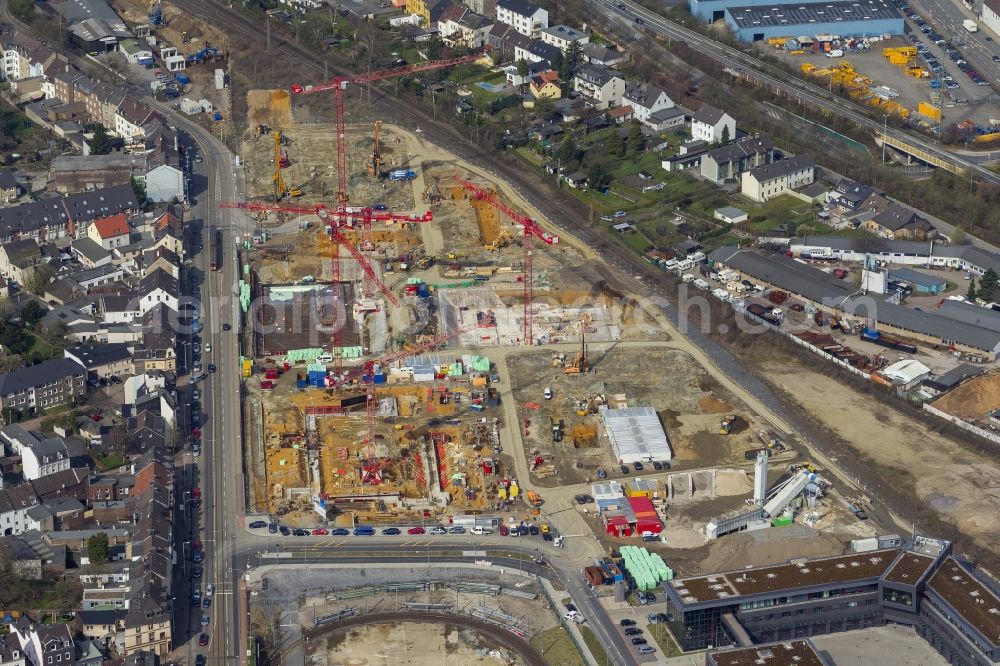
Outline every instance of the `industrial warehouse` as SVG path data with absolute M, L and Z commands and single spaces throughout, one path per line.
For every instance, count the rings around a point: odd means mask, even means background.
M 881 298 L 873 289 L 870 296 L 859 298 L 863 292 L 825 272 L 806 263 L 781 255 L 764 255 L 756 251 L 724 246 L 708 257 L 716 265 L 737 271 L 743 276 L 769 288 L 781 290 L 805 300 L 812 306 L 830 314 L 844 315 L 866 323 L 875 322 L 881 330 L 898 334 L 927 344 L 949 346 L 992 361 L 1000 349 L 1000 333 L 985 327 L 905 307 L 890 301 L 889 295 Z
M 818 2 L 802 4 L 744 4 L 740 6 L 724 6 L 724 20 L 740 41 L 751 42 L 795 34 L 829 34 L 841 36 L 869 36 L 903 34 L 903 19 L 893 5 L 886 0 L 863 0 L 859 2 Z

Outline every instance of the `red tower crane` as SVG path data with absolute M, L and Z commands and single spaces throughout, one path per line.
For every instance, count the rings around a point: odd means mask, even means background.
M 428 71 L 476 61 L 489 51 L 489 46 L 483 51 L 455 58 L 437 60 L 361 74 L 338 76 L 324 83 L 303 86 L 299 84 L 291 85 L 292 94 L 307 94 L 335 90 L 336 126 L 337 171 L 338 181 L 337 204 L 338 210 L 345 210 L 348 201 L 347 188 L 346 137 L 344 103 L 344 94 L 349 84 L 369 83 L 419 72 Z
M 396 361 L 433 349 L 455 337 L 476 327 L 470 326 L 437 336 L 430 340 L 410 348 L 390 353 L 380 357 L 367 359 L 360 365 L 343 374 L 337 382 L 342 385 L 360 377 L 366 388 L 366 411 L 367 425 L 366 448 L 366 461 L 363 467 L 362 484 L 378 485 L 382 482 L 381 471 L 375 451 L 375 416 L 376 412 L 375 377 L 376 366 L 384 366 Z
M 351 218 L 357 216 L 370 222 L 374 220 L 386 221 L 424 222 L 433 219 L 430 211 L 420 216 L 376 211 L 370 208 L 364 209 L 358 213 L 352 213 L 331 210 L 323 204 L 317 204 L 310 206 L 296 206 L 288 204 L 253 201 L 251 202 L 223 202 L 220 206 L 224 208 L 236 208 L 254 212 L 273 211 L 300 214 L 315 214 L 325 223 L 332 234 L 336 245 L 344 245 L 359 264 L 365 275 L 383 294 L 394 306 L 399 306 L 399 301 L 391 291 L 378 277 L 367 258 L 342 234 L 341 228 L 347 227 Z M 340 273 L 336 261 L 334 270 Z
M 533 344 L 533 311 L 531 306 L 533 294 L 532 239 L 537 237 L 550 246 L 559 243 L 559 237 L 543 230 L 536 221 L 529 217 L 520 213 L 501 201 L 496 193 L 485 189 L 465 179 L 456 177 L 455 180 L 459 183 L 476 198 L 489 203 L 523 228 L 524 233 L 523 248 L 524 252 L 523 265 L 523 294 L 524 306 L 523 327 L 524 343 L 529 346 Z

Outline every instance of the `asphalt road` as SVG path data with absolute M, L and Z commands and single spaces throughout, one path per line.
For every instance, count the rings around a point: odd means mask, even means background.
M 1000 53 L 1000 45 L 995 41 L 987 41 L 987 36 L 996 41 L 997 36 L 983 27 L 978 17 L 978 10 L 981 6 L 981 0 L 975 3 L 977 13 L 967 10 L 961 0 L 909 0 L 911 10 L 937 29 L 942 38 L 949 40 L 956 38 L 962 44 L 960 47 L 965 58 L 974 68 L 995 86 L 1000 82 L 1000 63 L 993 62 L 992 56 Z M 974 19 L 980 27 L 977 33 L 969 33 L 964 29 L 962 22 L 967 19 Z M 991 88 L 983 87 L 984 94 L 992 92 Z M 950 63 L 946 56 L 942 63 Z M 960 77 L 966 78 L 964 74 L 959 72 Z M 921 37 L 927 42 L 926 36 Z

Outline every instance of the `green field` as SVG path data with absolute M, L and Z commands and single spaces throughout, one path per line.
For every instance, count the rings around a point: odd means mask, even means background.
M 560 625 L 540 632 L 533 637 L 530 642 L 543 656 L 546 663 L 556 666 L 584 666 L 585 662 L 573 642 L 567 630 Z

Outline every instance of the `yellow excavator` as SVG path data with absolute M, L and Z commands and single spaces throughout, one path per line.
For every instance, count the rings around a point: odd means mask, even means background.
M 499 234 L 493 242 L 484 246 L 488 251 L 498 251 L 501 247 L 505 247 L 510 238 L 510 234 L 508 230 L 505 229 L 501 234 Z

